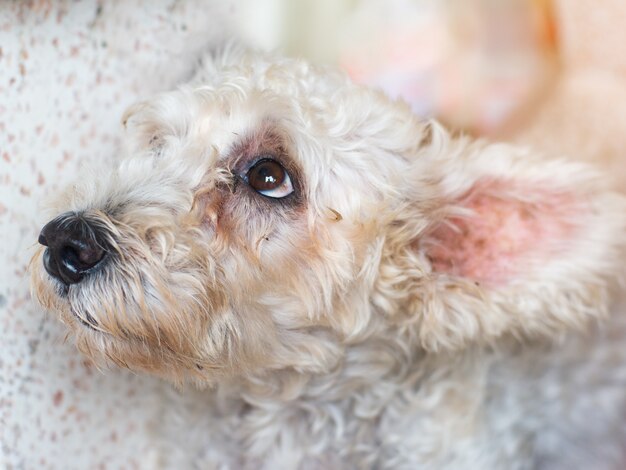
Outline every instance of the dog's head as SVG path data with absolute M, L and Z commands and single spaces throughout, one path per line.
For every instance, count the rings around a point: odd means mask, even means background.
M 393 102 L 377 92 L 353 84 L 341 74 L 293 60 L 232 52 L 208 60 L 190 84 L 132 107 L 124 117 L 127 139 L 122 156 L 105 170 L 85 176 L 58 201 L 56 217 L 41 230 L 41 248 L 33 260 L 33 292 L 42 305 L 57 312 L 74 333 L 81 351 L 133 368 L 151 371 L 176 380 L 192 376 L 204 380 L 266 368 L 325 369 L 339 359 L 343 345 L 392 329 L 398 340 L 427 350 L 459 349 L 470 343 L 490 341 L 506 334 L 551 334 L 583 323 L 605 310 L 608 279 L 616 274 L 624 231 L 623 200 L 605 191 L 586 168 L 563 162 L 542 162 L 526 152 L 502 145 L 490 146 L 449 137 L 438 125 L 418 120 L 403 103 Z

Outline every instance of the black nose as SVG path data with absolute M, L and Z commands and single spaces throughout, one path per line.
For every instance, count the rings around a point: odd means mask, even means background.
M 78 283 L 98 265 L 102 262 L 107 252 L 103 241 L 104 237 L 99 228 L 81 216 L 74 214 L 67 214 L 54 219 L 44 226 L 39 236 L 39 243 L 48 247 L 45 252 L 43 261 L 46 271 L 51 275 L 67 285 Z

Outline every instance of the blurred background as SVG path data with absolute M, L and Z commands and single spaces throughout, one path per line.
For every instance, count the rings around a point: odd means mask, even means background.
M 385 90 L 389 95 L 407 100 L 418 115 L 438 118 L 459 132 L 531 146 L 544 153 L 591 161 L 607 170 L 617 188 L 626 190 L 626 53 L 626 2 L 620 0 L 152 0 L 120 1 L 33 0 L 0 2 L 0 468 L 31 469 L 154 468 L 148 432 L 159 425 L 159 397 L 167 385 L 120 370 L 97 371 L 77 354 L 60 325 L 31 302 L 28 290 L 27 266 L 40 228 L 47 218 L 44 200 L 74 178 L 78 167 L 94 160 L 106 160 L 117 151 L 121 130 L 119 119 L 125 108 L 138 99 L 172 87 L 188 76 L 199 53 L 232 37 L 259 49 L 271 49 L 344 68 L 355 80 Z
M 270 0 L 260 9 L 265 10 L 269 4 L 278 12 L 274 16 L 276 23 L 271 30 L 252 27 L 244 29 L 251 38 L 267 47 L 284 49 L 293 55 L 304 56 L 316 61 L 337 63 L 356 80 L 385 90 L 389 94 L 409 101 L 416 113 L 425 116 L 436 116 L 450 125 L 489 135 L 505 126 L 512 120 L 521 105 L 534 99 L 546 85 L 554 71 L 557 58 L 555 54 L 555 27 L 552 8 L 548 0 L 466 0 L 462 1 L 420 0 L 306 0 L 295 2 L 284 0 Z

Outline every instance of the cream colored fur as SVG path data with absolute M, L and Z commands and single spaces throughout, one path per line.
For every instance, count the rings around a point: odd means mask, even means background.
M 55 216 L 72 210 L 103 228 L 114 251 L 105 268 L 66 291 L 43 271 L 39 252 L 32 263 L 34 295 L 44 306 L 57 312 L 71 330 L 80 350 L 94 359 L 157 374 L 180 385 L 190 381 L 205 388 L 165 398 L 163 419 L 154 442 L 165 468 L 394 468 L 455 469 L 621 468 L 626 442 L 626 348 L 619 346 L 623 322 L 616 295 L 626 241 L 625 200 L 605 188 L 604 180 L 588 167 L 563 160 L 547 161 L 528 150 L 452 137 L 436 123 L 419 121 L 405 104 L 350 82 L 342 73 L 295 60 L 252 54 L 232 48 L 217 56 L 208 56 L 190 83 L 131 107 L 124 118 L 128 142 L 120 158 L 87 175 L 55 203 Z M 506 259 L 501 276 L 473 276 L 455 261 L 454 246 L 442 247 L 450 237 L 464 237 L 485 213 L 473 211 L 474 195 L 502 209 L 502 221 L 553 228 L 531 243 L 500 236 L 499 226 L 461 254 Z M 264 199 L 235 177 L 242 161 L 264 152 L 280 152 L 297 184 L 298 198 L 289 203 Z M 477 260 L 490 274 L 493 261 Z

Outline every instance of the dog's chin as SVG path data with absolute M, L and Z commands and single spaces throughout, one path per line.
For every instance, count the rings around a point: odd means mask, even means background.
M 101 367 L 107 368 L 113 365 L 136 372 L 149 374 L 177 385 L 189 382 L 204 386 L 212 385 L 217 378 L 225 375 L 223 366 L 199 357 L 195 357 L 188 351 L 180 350 L 143 338 L 129 330 L 108 331 L 105 324 L 101 325 L 97 318 L 97 312 L 93 315 L 83 310 L 72 309 L 68 301 L 68 308 L 59 313 L 62 320 L 68 327 L 79 351 Z
M 78 290 L 84 288 L 82 284 L 68 285 L 58 280 L 46 272 L 41 263 L 32 270 L 32 294 L 39 304 L 47 310 L 56 316 L 74 332 L 86 331 L 105 335 L 109 334 L 106 329 L 101 325 L 97 319 L 97 312 L 92 312 L 87 309 L 81 307 L 75 299 Z M 35 256 L 41 258 L 40 253 Z M 38 260 L 33 259 L 33 263 Z
M 197 356 L 190 350 L 184 349 L 170 341 L 168 346 L 157 338 L 148 339 L 140 330 L 134 330 L 133 325 L 120 326 L 123 322 L 110 319 L 99 320 L 99 312 L 80 303 L 80 290 L 86 287 L 79 284 L 68 286 L 49 275 L 40 263 L 36 266 L 31 266 L 33 298 L 43 307 L 62 322 L 68 329 L 68 338 L 72 338 L 80 352 L 100 367 L 107 367 L 113 364 L 133 371 L 147 373 L 177 384 L 190 381 L 196 384 L 208 385 L 213 384 L 217 376 L 223 376 L 225 369 L 221 362 Z M 126 306 L 130 311 L 132 306 Z
M 68 325 L 70 332 L 69 336 L 81 354 L 87 357 L 100 368 L 105 369 L 115 366 L 135 372 L 148 374 L 178 384 L 182 383 L 190 377 L 197 378 L 206 372 L 210 372 L 209 368 L 199 364 L 183 364 L 182 358 L 177 358 L 173 352 L 160 349 L 154 345 L 148 344 L 137 339 L 124 338 L 110 333 L 75 315 L 68 319 L 64 313 L 64 322 Z M 206 382 L 206 376 L 202 381 Z
M 33 272 L 33 296 L 41 306 L 54 313 L 65 323 L 75 324 L 93 331 L 103 332 L 94 317 L 88 312 L 84 312 L 78 313 L 72 306 L 70 302 L 70 291 L 71 287 L 55 279 L 43 271 L 38 270 Z

